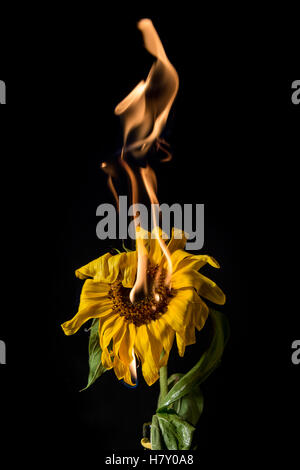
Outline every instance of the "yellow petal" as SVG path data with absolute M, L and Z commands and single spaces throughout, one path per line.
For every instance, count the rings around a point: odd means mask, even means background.
M 171 283 L 171 284 L 174 289 L 189 288 L 193 288 L 197 290 L 197 292 L 202 282 L 202 279 L 200 275 L 197 271 L 188 269 L 181 269 L 172 274 Z
M 171 257 L 173 268 L 173 273 L 177 270 L 186 268 L 193 269 L 197 271 L 207 263 L 216 268 L 219 268 L 220 266 L 216 260 L 212 257 L 207 255 L 194 255 L 180 249 L 172 253 Z
M 172 298 L 169 304 L 167 312 L 163 316 L 164 319 L 176 332 L 181 333 L 185 330 L 187 324 L 191 323 L 191 312 L 190 305 L 195 299 L 194 295 L 196 295 L 194 289 L 188 288 L 178 290 L 174 298 Z
M 136 335 L 136 328 L 134 324 L 132 323 L 127 323 L 126 326 L 126 331 L 124 335 L 120 344 L 119 351 L 119 357 L 123 364 L 127 366 L 129 366 L 133 359 L 133 348 Z
M 82 289 L 80 299 L 79 309 L 91 306 L 101 303 L 102 304 L 109 301 L 108 297 L 108 293 L 110 289 L 109 285 L 105 283 L 97 282 L 91 279 L 87 279 L 84 283 Z
M 179 355 L 183 357 L 185 350 L 185 346 L 196 343 L 195 332 L 195 326 L 198 330 L 202 329 L 207 319 L 209 311 L 208 307 L 193 289 L 182 289 L 177 292 L 177 296 L 182 297 L 175 302 L 176 297 L 170 302 L 168 310 L 164 315 L 164 318 L 176 332 L 176 338 Z
M 196 327 L 199 332 L 204 326 L 207 319 L 209 313 L 209 309 L 208 307 L 202 299 L 198 296 L 197 297 L 197 301 L 193 303 L 192 318 L 193 325 Z
M 101 283 L 97 283 L 89 279 L 84 282 L 81 294 L 79 309 L 76 315 L 70 320 L 61 325 L 66 335 L 71 335 L 77 332 L 80 327 L 91 318 L 99 318 L 110 313 L 112 308 L 112 302 L 107 296 L 108 290 L 108 286 Z
M 113 354 L 115 358 L 117 358 L 119 354 L 119 349 L 124 336 L 126 333 L 127 327 L 127 323 L 124 322 L 123 324 L 123 328 L 120 328 L 120 329 L 115 335 L 113 339 Z
M 108 259 L 108 265 L 109 273 L 106 278 L 106 282 L 112 283 L 116 281 L 123 268 L 124 264 L 126 261 L 126 253 L 120 253 Z
M 172 264 L 173 270 L 173 274 L 178 268 L 178 267 L 184 259 L 190 256 L 190 254 L 184 250 L 183 249 L 179 249 L 172 252 L 171 257 Z M 166 266 L 166 261 L 165 264 Z
M 114 367 L 114 371 L 119 381 L 120 380 L 124 378 L 125 372 L 126 367 L 116 355 L 114 358 L 113 367 Z
M 182 357 L 184 356 L 186 346 L 191 345 L 196 343 L 195 330 L 194 326 L 192 326 L 185 329 L 184 336 L 180 335 L 182 334 L 176 333 L 176 339 L 178 350 L 179 355 Z
M 132 288 L 135 282 L 136 277 L 137 265 L 137 254 L 136 250 L 131 252 L 125 253 L 125 255 L 121 270 L 121 277 L 123 286 L 127 288 Z
M 162 252 L 160 244 L 158 239 L 156 238 L 151 238 L 150 245 L 150 247 L 149 258 L 152 263 L 152 264 L 159 265 L 162 257 Z
M 162 317 L 157 320 L 151 322 L 147 325 L 149 330 L 152 335 L 156 340 L 162 346 L 159 350 L 159 362 L 158 366 L 159 368 L 167 364 L 169 355 L 173 344 L 175 333 L 165 320 Z M 165 353 L 162 359 L 160 359 L 162 347 L 164 349 Z
M 167 235 L 162 231 L 160 227 L 156 227 L 152 230 L 150 240 L 149 258 L 153 265 L 154 264 L 159 265 L 162 259 L 163 253 L 159 239 L 161 240 L 161 243 L 166 244 Z
M 216 283 L 200 273 L 192 269 L 185 268 L 177 271 L 172 275 L 171 284 L 174 289 L 179 289 L 187 287 L 196 289 L 198 294 L 211 301 L 217 304 L 222 305 L 224 304 L 226 299 L 225 295 L 222 290 L 218 287 Z
M 184 356 L 185 350 L 186 345 L 184 340 L 177 332 L 176 334 L 176 339 L 178 351 L 179 356 L 182 357 Z
M 123 379 L 127 384 L 132 386 L 137 385 L 132 381 L 131 376 L 131 374 L 129 368 L 129 366 L 123 364 L 123 363 L 119 358 L 115 356 L 114 359 L 113 365 L 114 369 L 114 371 L 119 381 Z
M 208 255 L 196 255 L 188 254 L 188 256 L 183 259 L 181 263 L 178 264 L 178 269 L 182 268 L 186 268 L 193 269 L 197 271 L 206 264 L 208 263 L 210 265 L 215 268 L 220 268 L 220 266 L 218 262 L 212 257 Z
M 112 311 L 111 308 L 111 304 L 108 306 L 107 304 L 101 305 L 96 304 L 92 307 L 87 307 L 79 310 L 77 314 L 70 320 L 66 322 L 64 322 L 61 326 L 63 330 L 66 335 L 71 335 L 75 334 L 82 325 L 89 320 L 93 318 L 100 318 L 110 316 Z
M 168 249 L 171 254 L 175 252 L 177 250 L 183 250 L 186 244 L 186 237 L 185 232 L 181 230 L 176 228 L 172 228 L 172 235 L 170 240 L 168 244 Z
M 129 366 L 125 366 L 125 370 L 124 379 L 123 377 L 124 382 L 128 384 L 128 385 L 135 386 L 136 384 L 132 381 L 131 374 L 129 368 Z
M 159 370 L 159 363 L 161 355 L 163 350 L 163 345 L 161 340 L 156 336 L 155 335 L 153 331 L 149 325 L 146 325 L 146 326 L 148 337 L 149 347 L 150 345 L 149 351 L 151 351 L 152 358 L 156 369 Z
M 188 329 L 195 326 L 199 330 L 203 328 L 208 315 L 209 310 L 206 305 L 193 289 L 180 289 L 171 301 L 167 311 L 163 316 L 164 320 L 180 335 L 187 344 L 191 341 L 194 341 L 194 332 Z
M 114 366 L 113 365 L 110 352 L 109 352 L 108 348 L 104 348 L 101 354 L 101 361 L 104 367 L 109 370 L 110 369 Z
M 108 268 L 108 259 L 113 256 L 109 253 L 106 253 L 106 254 L 92 261 L 86 265 L 76 270 L 75 273 L 76 276 L 81 279 L 85 279 L 89 277 L 94 278 L 97 274 L 102 273 L 101 275 L 104 280 L 107 277 L 109 273 Z
M 222 290 L 216 285 L 216 283 L 201 274 L 200 273 L 201 281 L 198 291 L 199 295 L 200 295 L 209 300 L 219 305 L 223 305 L 226 301 L 226 297 Z
M 116 314 L 111 313 L 111 315 L 99 319 L 99 332 L 100 344 L 102 351 L 109 345 L 111 340 L 123 326 L 124 322 L 123 318 Z
M 143 447 L 151 450 L 152 448 L 152 447 L 151 443 L 148 438 L 142 438 L 141 440 L 141 444 Z
M 132 386 L 136 385 L 132 382 L 129 366 L 133 359 L 134 348 L 133 347 L 135 339 L 136 331 L 136 327 L 132 324 L 128 324 L 125 322 L 123 322 L 123 328 L 118 331 L 115 335 L 113 340 L 114 342 L 113 346 L 114 360 L 113 364 L 114 370 L 116 375 L 119 380 L 124 379 L 125 382 Z
M 94 278 L 94 281 L 100 282 L 111 283 L 115 282 L 118 277 L 121 270 L 126 259 L 126 253 L 121 253 L 113 256 L 109 253 L 106 254 L 75 271 L 76 276 L 82 279 L 89 277 Z
M 149 386 L 153 384 L 159 377 L 158 368 L 158 364 L 156 364 L 153 357 L 150 343 L 150 339 L 148 333 L 146 325 L 142 325 L 137 328 L 137 332 L 135 342 L 135 351 L 140 359 L 142 364 L 142 371 L 146 382 Z

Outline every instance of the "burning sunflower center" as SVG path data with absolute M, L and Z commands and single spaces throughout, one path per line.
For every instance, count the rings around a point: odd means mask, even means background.
M 148 294 L 141 297 L 137 297 L 134 303 L 132 303 L 129 297 L 131 289 L 124 287 L 120 281 L 112 282 L 108 297 L 112 300 L 113 306 L 113 312 L 118 314 L 123 317 L 127 321 L 137 326 L 143 325 L 159 318 L 162 314 L 166 312 L 170 299 L 175 296 L 176 291 L 173 289 L 165 285 L 166 272 L 163 270 L 158 274 L 158 265 L 153 266 L 149 266 L 147 270 L 147 284 L 149 288 Z M 155 292 L 153 288 L 155 280 L 156 285 Z

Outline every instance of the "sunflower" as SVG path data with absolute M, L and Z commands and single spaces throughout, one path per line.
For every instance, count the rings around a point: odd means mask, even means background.
M 166 366 L 175 335 L 179 354 L 182 358 L 186 346 L 196 343 L 195 329 L 202 330 L 210 311 L 203 298 L 218 304 L 225 304 L 225 296 L 221 289 L 211 280 L 197 271 L 207 263 L 215 268 L 219 268 L 217 261 L 208 255 L 195 255 L 184 251 L 186 240 L 185 233 L 173 228 L 171 238 L 167 245 L 172 263 L 171 284 L 166 286 L 167 260 L 157 239 L 147 233 L 148 237 L 143 236 L 143 246 L 148 258 L 146 275 L 149 288 L 147 294 L 138 298 L 132 303 L 129 297 L 130 292 L 136 281 L 138 255 L 137 251 L 125 252 L 114 255 L 107 253 L 74 272 L 78 278 L 85 280 L 82 290 L 78 313 L 70 320 L 61 325 L 66 335 L 73 335 L 86 322 L 91 319 L 99 319 L 99 339 L 102 352 L 101 359 L 103 366 L 107 369 L 113 368 L 118 379 L 123 379 L 128 385 L 133 385 L 129 366 L 136 355 L 140 361 L 144 378 L 150 387 L 159 377 L 160 368 Z M 156 282 L 156 293 L 151 287 Z

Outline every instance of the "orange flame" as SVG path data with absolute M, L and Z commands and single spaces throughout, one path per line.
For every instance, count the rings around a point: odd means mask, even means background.
M 123 123 L 123 134 L 124 144 L 121 157 L 121 162 L 129 176 L 132 187 L 133 204 L 137 203 L 137 183 L 134 173 L 124 159 L 124 153 L 129 152 L 136 158 L 144 156 L 154 142 L 166 153 L 166 160 L 170 159 L 170 153 L 161 145 L 166 143 L 159 137 L 165 125 L 172 105 L 178 91 L 179 81 L 177 72 L 167 57 L 159 37 L 150 19 L 142 19 L 137 24 L 143 35 L 144 43 L 146 50 L 155 57 L 155 61 L 151 68 L 146 80 L 140 81 L 137 85 L 115 108 L 115 114 L 120 115 Z M 172 264 L 170 255 L 166 246 L 159 233 L 159 222 L 156 218 L 156 213 L 153 209 L 153 204 L 158 204 L 156 193 L 156 180 L 154 172 L 148 167 L 141 169 L 141 175 L 152 206 L 152 217 L 154 224 L 154 233 L 167 260 L 168 270 L 165 282 L 169 286 L 172 270 Z M 130 293 L 130 299 L 133 303 L 136 295 L 141 289 L 147 294 L 147 252 L 141 236 L 136 225 L 136 244 L 138 260 L 136 281 Z
M 133 303 L 137 294 L 142 291 L 146 295 L 148 292 L 147 279 L 146 272 L 147 274 L 148 258 L 148 254 L 141 236 L 137 229 L 136 234 L 136 249 L 138 257 L 137 264 L 137 268 L 136 281 L 132 289 L 131 289 L 129 297 L 132 303 Z
M 132 303 L 134 302 L 136 294 L 142 291 L 146 295 L 148 291 L 147 286 L 147 280 L 146 275 L 148 258 L 146 249 L 143 240 L 143 234 L 140 230 L 140 228 L 137 224 L 135 216 L 134 221 L 135 225 L 136 241 L 136 248 L 138 256 L 136 281 L 130 293 L 129 297 Z M 132 191 L 132 204 L 137 204 L 138 200 L 138 188 L 136 178 L 133 171 L 128 164 L 124 159 L 124 150 L 123 148 L 120 162 L 126 171 L 130 179 Z
M 153 189 L 157 186 L 156 177 L 154 171 L 148 166 L 145 168 L 141 168 L 141 175 L 151 203 L 152 213 L 152 217 L 154 228 L 154 232 L 155 236 L 158 240 L 161 249 L 167 260 L 168 268 L 167 275 L 165 281 L 165 285 L 170 285 L 170 283 L 172 272 L 172 265 L 171 256 L 169 251 L 164 241 L 160 235 L 159 230 L 159 222 L 157 219 L 157 214 L 154 205 L 159 205 L 158 200 L 156 196 L 155 189 Z
M 165 125 L 172 105 L 178 90 L 179 84 L 178 74 L 173 66 L 168 59 L 165 52 L 159 37 L 150 19 L 143 19 L 138 22 L 138 28 L 142 31 L 145 48 L 157 59 L 151 68 L 146 81 L 141 81 L 124 100 L 119 103 L 115 109 L 116 114 L 122 116 L 124 131 L 124 145 L 127 145 L 127 141 L 130 136 L 133 141 L 126 147 L 126 151 L 130 151 L 134 157 L 144 156 L 160 133 Z
M 115 199 L 117 207 L 118 212 L 119 210 L 119 198 L 117 192 L 113 183 L 112 177 L 114 176 L 114 172 L 111 166 L 112 165 L 108 165 L 107 162 L 102 162 L 101 167 L 104 172 L 108 175 L 108 180 L 107 182 L 110 189 Z
M 129 372 L 130 370 L 131 378 L 132 382 L 136 384 L 137 380 L 137 372 L 136 359 L 135 354 L 133 349 L 132 355 L 133 359 L 129 366 Z

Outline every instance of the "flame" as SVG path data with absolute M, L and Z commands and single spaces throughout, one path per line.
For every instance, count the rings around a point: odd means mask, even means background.
M 143 241 L 139 234 L 138 229 L 137 232 L 136 245 L 137 255 L 138 253 L 137 268 L 136 281 L 133 287 L 130 292 L 129 297 L 132 303 L 134 303 L 137 294 L 142 291 L 145 296 L 148 292 L 147 281 L 147 275 L 146 277 L 148 262 L 148 254 Z
M 167 260 L 168 268 L 167 275 L 165 281 L 165 285 L 170 285 L 170 283 L 172 272 L 172 265 L 171 256 L 169 251 L 165 243 L 160 234 L 159 229 L 159 222 L 157 219 L 157 214 L 154 205 L 159 205 L 156 195 L 155 189 L 157 185 L 155 174 L 148 164 L 146 168 L 141 168 L 141 173 L 143 181 L 151 203 L 152 213 L 152 217 L 154 228 L 154 233 L 160 245 L 161 249 Z M 159 277 L 159 271 L 158 274 Z
M 119 198 L 117 192 L 113 183 L 112 177 L 115 176 L 114 172 L 111 166 L 112 165 L 108 165 L 107 162 L 102 162 L 101 167 L 106 174 L 108 175 L 108 179 L 107 183 L 114 197 L 116 202 L 117 209 L 119 212 Z
M 126 145 L 129 137 L 134 141 L 128 145 L 125 150 L 131 152 L 133 156 L 138 157 L 145 155 L 153 143 L 159 136 L 166 123 L 170 110 L 178 90 L 179 84 L 178 74 L 173 66 L 167 57 L 159 37 L 150 19 L 143 19 L 138 22 L 138 27 L 141 31 L 143 35 L 145 48 L 157 59 L 151 68 L 146 81 L 141 81 L 131 92 L 127 97 L 116 106 L 115 110 L 115 114 L 120 115 L 123 122 L 124 145 Z
M 137 372 L 136 359 L 135 354 L 133 349 L 132 355 L 133 359 L 129 366 L 129 370 L 131 375 L 132 382 L 137 383 Z
M 135 224 L 136 240 L 136 248 L 138 256 L 137 265 L 137 270 L 136 281 L 130 293 L 129 297 L 132 303 L 134 302 L 136 295 L 142 291 L 145 296 L 148 292 L 147 285 L 147 279 L 146 275 L 148 260 L 148 255 L 143 240 L 144 234 L 141 230 L 136 221 L 136 216 L 134 219 Z M 123 148 L 120 162 L 126 171 L 130 179 L 132 191 L 132 203 L 135 204 L 138 202 L 138 190 L 137 181 L 133 171 L 128 164 L 124 159 Z
M 138 22 L 138 27 L 142 33 L 146 50 L 154 56 L 155 60 L 146 79 L 139 82 L 135 87 L 115 108 L 115 114 L 120 115 L 123 125 L 123 139 L 124 143 L 120 161 L 130 178 L 132 189 L 132 204 L 138 203 L 138 192 L 136 178 L 133 171 L 125 160 L 126 153 L 130 152 L 133 157 L 138 158 L 144 156 L 156 140 L 157 147 L 162 149 L 166 154 L 166 160 L 170 159 L 170 154 L 165 147 L 166 143 L 159 137 L 166 123 L 172 105 L 177 93 L 179 85 L 178 74 L 168 58 L 158 35 L 150 19 L 143 19 Z M 141 176 L 151 203 L 154 225 L 154 233 L 167 260 L 168 269 L 165 281 L 169 286 L 172 272 L 172 264 L 170 254 L 159 232 L 159 224 L 153 204 L 158 204 L 156 193 L 156 178 L 152 169 L 148 166 L 141 169 Z M 145 295 L 147 291 L 147 271 L 148 255 L 144 243 L 136 225 L 136 246 L 138 259 L 136 281 L 130 293 L 130 300 L 134 302 L 137 294 L 142 290 Z

